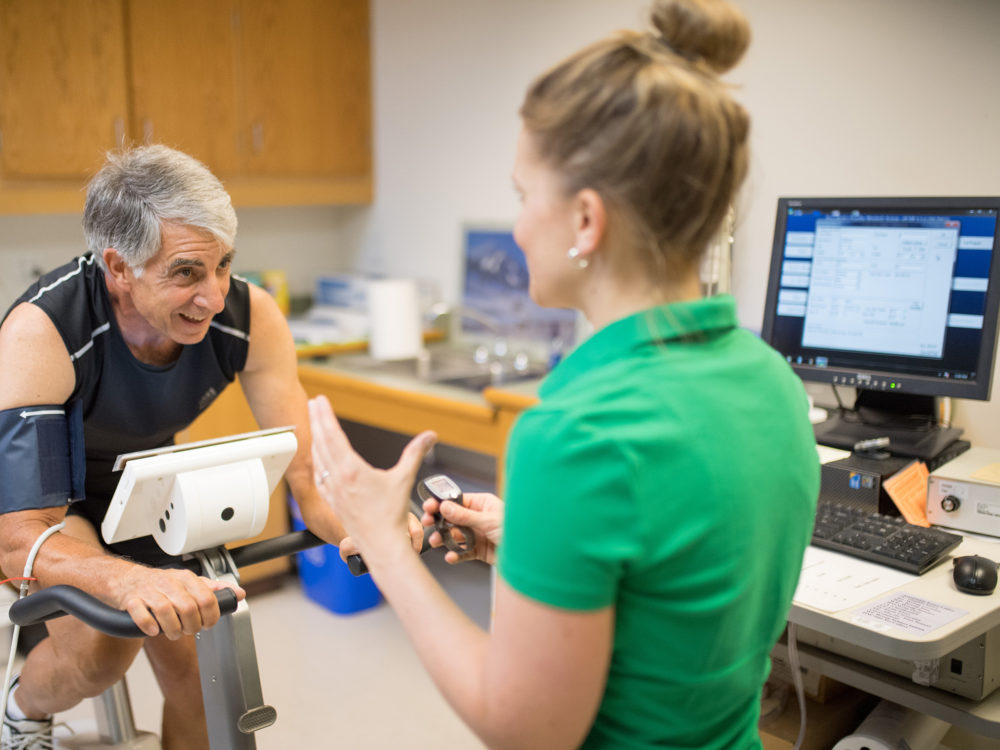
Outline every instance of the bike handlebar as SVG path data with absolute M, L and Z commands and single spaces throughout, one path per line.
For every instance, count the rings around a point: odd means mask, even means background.
M 67 615 L 72 615 L 105 634 L 123 638 L 146 637 L 127 612 L 110 607 L 81 589 L 65 584 L 57 584 L 40 590 L 10 604 L 9 615 L 11 622 L 22 627 Z M 239 567 L 295 553 L 324 543 L 322 539 L 308 531 L 299 531 L 228 550 L 235 566 Z M 238 606 L 236 595 L 229 588 L 215 591 L 222 615 L 232 614 Z M 180 562 L 179 566 L 198 572 L 201 566 L 194 558 Z
M 9 610 L 9 617 L 12 623 L 23 627 L 67 615 L 73 615 L 86 624 L 106 634 L 122 638 L 146 637 L 128 613 L 107 605 L 81 589 L 65 584 L 57 584 L 40 590 L 11 604 Z M 227 588 L 214 592 L 219 603 L 220 610 L 223 615 L 234 613 L 238 605 L 236 594 Z
M 81 589 L 67 584 L 57 584 L 40 590 L 10 604 L 9 617 L 13 624 L 24 627 L 66 615 L 73 615 L 88 625 L 108 635 L 125 638 L 146 637 L 127 612 L 110 607 Z M 234 565 L 240 567 L 295 553 L 326 543 L 307 529 L 248 544 L 228 550 Z M 236 610 L 238 603 L 236 596 L 229 588 L 215 591 L 222 615 L 230 614 Z M 368 571 L 359 555 L 352 555 L 347 563 L 355 577 Z M 200 563 L 192 557 L 175 565 L 198 572 Z M 421 554 L 430 548 L 427 538 L 433 529 L 425 529 L 425 538 Z

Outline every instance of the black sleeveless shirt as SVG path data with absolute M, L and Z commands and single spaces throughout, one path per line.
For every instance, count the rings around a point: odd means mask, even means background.
M 43 309 L 59 331 L 74 364 L 76 383 L 70 401 L 82 401 L 86 458 L 86 501 L 73 505 L 73 510 L 89 518 L 98 530 L 121 474 L 112 471 L 117 455 L 172 444 L 174 433 L 186 427 L 204 411 L 245 366 L 249 342 L 250 304 L 247 282 L 233 276 L 223 311 L 214 317 L 207 335 L 197 344 L 184 346 L 178 359 L 165 366 L 151 366 L 138 361 L 129 350 L 116 323 L 103 274 L 90 252 L 43 276 L 14 303 L 29 302 Z

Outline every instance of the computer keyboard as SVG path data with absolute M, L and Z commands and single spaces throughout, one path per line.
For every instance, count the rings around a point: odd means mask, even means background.
M 888 516 L 837 503 L 821 501 L 818 506 L 812 541 L 813 545 L 889 566 L 913 574 L 924 574 L 962 541 L 961 536 L 932 528 L 927 528 L 910 524 L 900 517 Z

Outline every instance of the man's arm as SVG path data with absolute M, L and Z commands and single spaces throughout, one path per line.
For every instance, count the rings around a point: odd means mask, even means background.
M 301 510 L 303 521 L 311 531 L 330 543 L 339 544 L 345 533 L 342 525 L 328 504 L 321 498 L 315 485 L 311 452 L 312 443 L 307 396 L 298 379 L 298 366 L 292 337 L 284 317 L 268 293 L 255 285 L 250 285 L 250 341 L 247 363 L 239 378 L 248 402 L 259 427 L 263 429 L 294 424 L 298 448 L 285 475 L 292 493 Z
M 56 533 L 42 545 L 35 559 L 32 572 L 42 586 L 64 583 L 78 586 L 114 607 L 128 610 L 138 625 L 150 636 L 162 631 L 172 638 L 210 626 L 219 618 L 218 607 L 212 591 L 219 586 L 187 571 L 166 571 L 146 568 L 107 554 L 103 550 L 63 533 Z M 13 310 L 0 329 L 0 406 L 0 411 L 26 406 L 65 404 L 71 395 L 75 384 L 75 374 L 68 352 L 54 324 L 42 310 L 32 304 L 22 304 Z M 0 566 L 8 576 L 21 575 L 32 545 L 45 530 L 63 521 L 67 506 L 60 506 L 12 510 L 0 507 Z

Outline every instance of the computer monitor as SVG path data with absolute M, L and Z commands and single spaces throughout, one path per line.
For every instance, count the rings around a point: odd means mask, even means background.
M 783 355 L 803 380 L 855 387 L 858 395 L 853 409 L 845 409 L 816 428 L 818 442 L 848 449 L 861 439 L 888 436 L 893 454 L 932 459 L 958 438 L 962 430 L 937 425 L 936 397 L 989 400 L 996 347 L 1000 284 L 998 216 L 1000 197 L 908 198 L 779 198 L 761 337 Z

